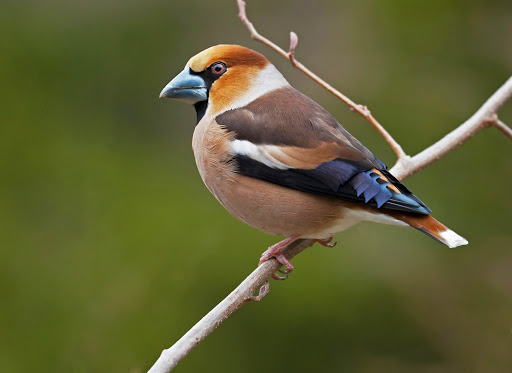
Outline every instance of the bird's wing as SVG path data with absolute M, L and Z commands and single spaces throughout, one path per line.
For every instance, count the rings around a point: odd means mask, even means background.
M 237 171 L 241 174 L 305 192 L 328 196 L 390 209 L 427 214 L 431 211 L 416 197 L 386 170 L 386 165 L 379 160 L 363 145 L 342 127 L 326 110 L 309 98 L 291 87 L 276 90 L 266 94 L 242 108 L 227 111 L 216 117 L 216 122 L 233 135 L 230 141 L 230 149 L 237 162 Z

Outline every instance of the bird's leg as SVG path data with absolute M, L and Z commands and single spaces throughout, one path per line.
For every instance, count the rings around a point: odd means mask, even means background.
M 260 265 L 266 261 L 274 257 L 280 263 L 286 267 L 286 271 L 280 271 L 282 274 L 288 274 L 295 268 L 284 255 L 282 251 L 285 247 L 301 237 L 297 235 L 291 235 L 283 240 L 271 246 L 262 254 L 258 265 Z M 278 274 L 273 274 L 272 277 L 277 280 L 282 280 L 286 278 L 276 275 Z
M 317 242 L 323 246 L 325 247 L 329 247 L 331 248 L 337 245 L 337 241 L 333 244 L 329 243 L 333 240 L 333 236 L 332 235 L 329 239 L 325 240 L 317 239 L 316 242 Z

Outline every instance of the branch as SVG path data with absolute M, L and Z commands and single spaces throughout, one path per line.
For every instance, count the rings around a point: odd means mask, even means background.
M 275 258 L 267 261 L 257 268 L 231 293 L 196 324 L 181 338 L 171 347 L 163 351 L 160 357 L 147 373 L 158 373 L 169 372 L 194 348 L 223 322 L 246 303 L 252 301 L 260 301 L 268 291 L 268 278 L 278 270 L 282 265 Z M 305 239 L 307 240 L 298 240 L 292 243 L 282 251 L 286 258 L 290 259 L 315 243 L 315 240 Z M 259 288 L 259 296 L 253 295 Z
M 299 42 L 296 34 L 292 32 L 290 46 L 293 46 L 288 53 L 268 39 L 259 34 L 253 25 L 246 16 L 245 3 L 243 0 L 237 0 L 239 11 L 238 15 L 241 20 L 248 29 L 250 33 L 251 38 L 260 42 L 268 46 L 290 61 L 294 67 L 301 71 L 332 94 L 348 105 L 354 111 L 360 114 L 372 124 L 385 139 L 394 151 L 398 158 L 405 157 L 406 155 L 402 148 L 375 118 L 371 114 L 367 107 L 362 105 L 358 105 L 315 74 L 307 68 L 294 57 L 295 48 Z
M 502 106 L 512 95 L 512 76 L 486 101 L 474 115 L 461 125 L 434 144 L 413 157 L 409 157 L 399 158 L 396 164 L 390 171 L 393 175 L 399 179 L 403 179 L 421 170 L 444 156 L 462 144 L 481 130 L 488 127 L 496 127 L 512 140 L 512 130 L 502 122 L 498 118 L 496 113 Z
M 412 158 L 405 153 L 402 148 L 372 115 L 369 109 L 365 106 L 357 104 L 320 78 L 301 63 L 295 59 L 295 52 L 298 42 L 297 34 L 290 32 L 290 51 L 286 52 L 270 40 L 259 34 L 246 15 L 246 3 L 242 0 L 237 0 L 239 11 L 239 17 L 249 31 L 252 38 L 268 46 L 290 61 L 292 65 L 349 106 L 353 111 L 357 112 L 370 122 L 379 132 L 388 143 L 397 156 L 397 163 L 390 171 L 400 180 L 417 172 L 439 159 L 466 141 L 478 132 L 486 127 L 493 126 L 497 128 L 512 140 L 512 130 L 496 118 L 496 111 L 512 96 L 512 77 L 507 81 L 470 119 L 439 141 Z
M 512 129 L 498 119 L 497 112 L 501 107 L 512 95 L 512 77 L 507 80 L 483 105 L 471 118 L 437 142 L 413 157 L 408 156 L 402 148 L 376 120 L 365 106 L 358 105 L 335 89 L 316 75 L 295 59 L 294 53 L 298 43 L 297 34 L 290 32 L 290 47 L 287 53 L 274 43 L 260 35 L 246 16 L 244 0 L 237 0 L 239 11 L 239 17 L 248 29 L 252 38 L 263 43 L 276 51 L 291 62 L 291 64 L 340 99 L 365 118 L 374 126 L 385 139 L 398 157 L 397 163 L 390 171 L 399 179 L 405 179 L 446 155 L 481 130 L 488 127 L 495 127 L 512 140 Z M 205 316 L 171 347 L 163 352 L 148 373 L 168 373 L 194 348 L 223 322 L 246 303 L 252 301 L 259 301 L 268 293 L 269 287 L 268 278 L 280 268 L 281 264 L 273 258 L 258 267 L 231 293 Z M 305 239 L 295 241 L 282 251 L 289 260 L 313 244 L 316 240 Z M 259 289 L 258 297 L 253 295 Z

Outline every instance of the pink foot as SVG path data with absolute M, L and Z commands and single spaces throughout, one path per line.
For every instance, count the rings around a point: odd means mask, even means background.
M 331 248 L 336 246 L 337 245 L 337 241 L 333 244 L 329 243 L 332 241 L 333 237 L 332 235 L 330 238 L 326 240 L 322 240 L 318 239 L 315 241 L 317 242 L 323 246 L 325 247 L 329 247 Z
M 282 250 L 291 243 L 300 238 L 300 236 L 296 235 L 292 235 L 281 241 L 271 246 L 262 254 L 258 265 L 260 265 L 266 261 L 272 258 L 277 258 L 278 262 L 285 266 L 286 270 L 280 273 L 287 274 L 293 271 L 294 267 L 284 255 L 283 256 Z M 287 277 L 282 277 L 274 273 L 271 277 L 277 280 L 283 280 Z

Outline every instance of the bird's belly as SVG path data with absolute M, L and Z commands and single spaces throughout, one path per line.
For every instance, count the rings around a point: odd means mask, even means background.
M 335 233 L 348 228 L 361 220 L 346 208 L 343 201 L 331 198 L 309 194 L 269 183 L 261 180 L 240 175 L 236 175 L 232 180 L 225 180 L 225 184 L 221 186 L 218 178 L 215 186 L 206 184 L 215 196 L 232 215 L 250 225 L 270 234 L 281 235 L 299 235 L 305 238 L 327 239 Z

